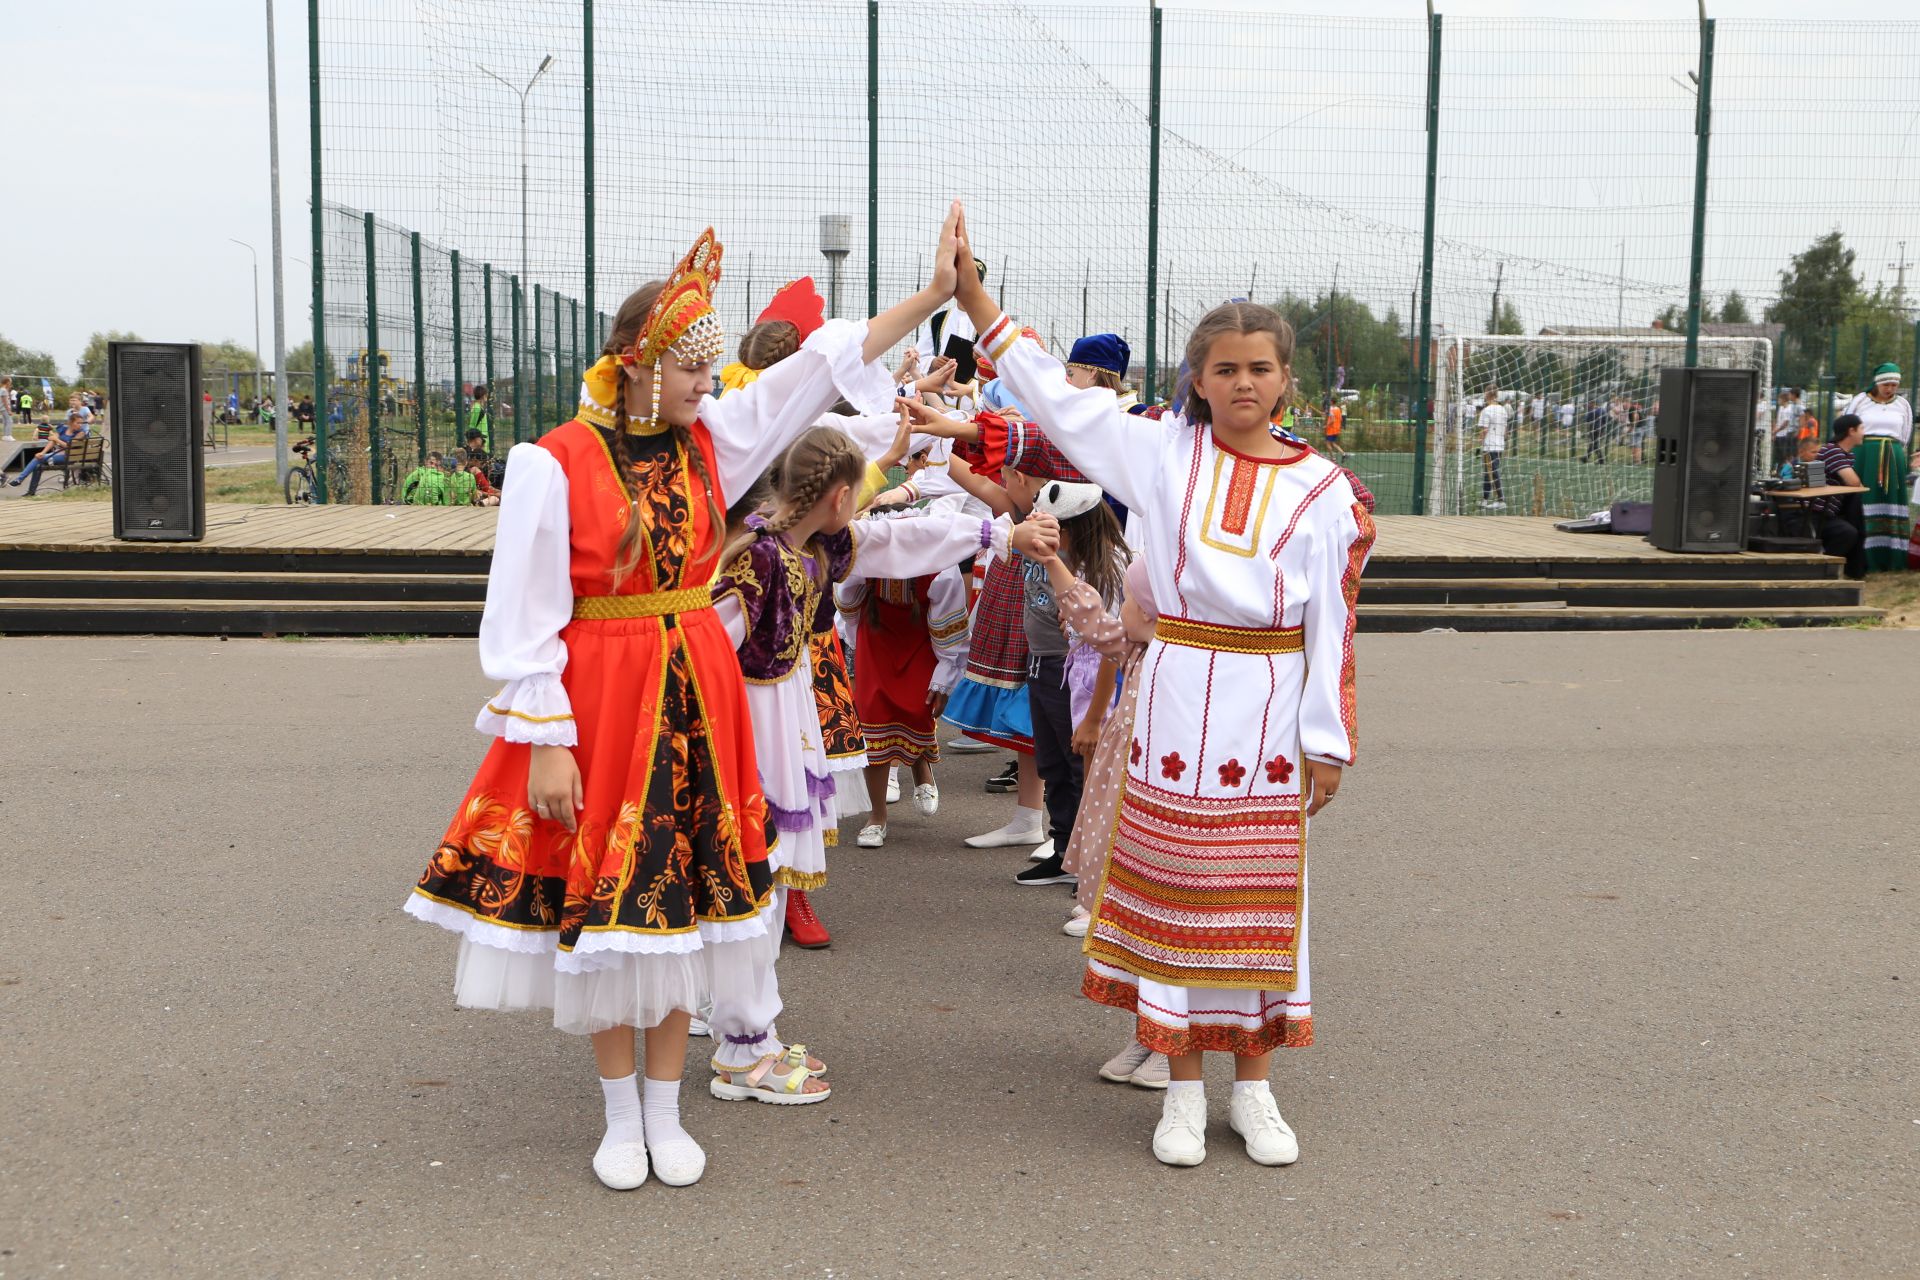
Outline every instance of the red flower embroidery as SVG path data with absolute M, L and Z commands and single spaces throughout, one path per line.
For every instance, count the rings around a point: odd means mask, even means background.
M 1161 758 L 1161 770 L 1164 777 L 1177 782 L 1187 766 L 1176 750 Z
M 1219 767 L 1218 771 L 1221 785 L 1226 788 L 1237 788 L 1246 775 L 1246 769 L 1235 759 L 1231 759 Z
M 1292 761 L 1283 753 L 1266 762 L 1265 769 L 1268 783 L 1283 785 L 1289 781 L 1294 770 Z
M 1130 757 L 1131 763 L 1136 765 L 1140 762 L 1143 752 L 1142 746 L 1139 740 L 1136 738 L 1132 740 Z

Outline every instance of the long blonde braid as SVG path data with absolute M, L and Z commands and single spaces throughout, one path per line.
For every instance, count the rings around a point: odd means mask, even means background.
M 866 467 L 866 459 L 852 439 L 836 428 L 816 426 L 804 433 L 788 448 L 774 468 L 775 509 L 765 525 L 770 532 L 783 533 L 797 525 L 827 493 L 840 484 L 857 485 Z

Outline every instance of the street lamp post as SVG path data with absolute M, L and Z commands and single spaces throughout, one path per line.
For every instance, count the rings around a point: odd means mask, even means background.
M 521 206 L 521 280 L 530 284 L 531 280 L 528 268 L 528 171 L 527 148 L 527 106 L 528 96 L 540 77 L 549 69 L 555 59 L 551 55 L 546 55 L 524 89 L 518 89 L 510 82 L 482 65 L 476 64 L 482 72 L 502 84 L 518 97 L 520 108 L 520 130 L 519 134 Z
M 240 245 L 248 249 L 253 259 L 252 273 L 253 283 L 253 312 L 255 335 L 256 368 L 254 372 L 255 392 L 254 400 L 257 411 L 262 399 L 262 388 L 260 364 L 260 344 L 261 340 L 259 302 L 258 258 L 257 251 L 247 242 L 229 237 L 230 242 Z M 280 407 L 276 405 L 276 418 Z

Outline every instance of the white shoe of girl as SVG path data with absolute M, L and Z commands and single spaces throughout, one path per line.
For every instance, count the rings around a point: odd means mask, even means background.
M 914 791 L 915 805 L 923 816 L 935 816 L 939 808 L 939 790 L 936 783 L 917 784 Z
M 1163 1163 L 1174 1166 L 1197 1166 L 1204 1160 L 1207 1107 L 1202 1083 L 1181 1081 L 1176 1084 L 1182 1087 L 1169 1087 L 1163 1103 L 1163 1114 L 1156 1128 L 1152 1145 L 1154 1155 Z
M 1299 1156 L 1298 1137 L 1280 1114 L 1267 1081 L 1236 1082 L 1230 1106 L 1229 1127 L 1243 1137 L 1248 1155 L 1257 1163 L 1269 1166 L 1283 1166 L 1295 1162 Z

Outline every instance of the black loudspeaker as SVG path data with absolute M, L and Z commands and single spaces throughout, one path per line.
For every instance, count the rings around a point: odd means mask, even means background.
M 124 540 L 197 541 L 205 537 L 202 399 L 200 391 L 201 349 L 197 344 L 128 342 L 110 342 L 108 375 L 112 449 L 114 537 Z
M 1659 549 L 1674 552 L 1735 552 L 1744 550 L 1758 374 L 1750 369 L 1668 368 L 1661 370 L 1661 397 L 1656 432 L 1652 525 L 1648 540 Z

